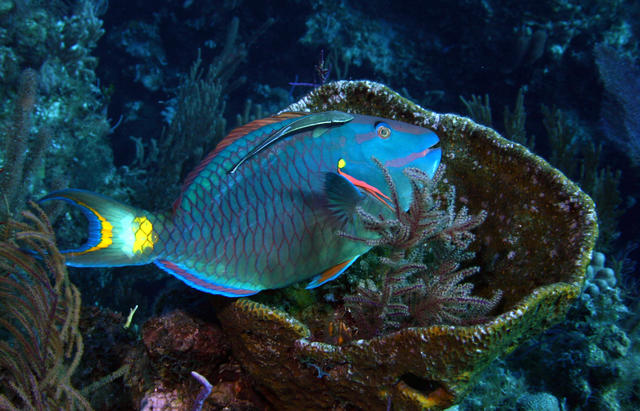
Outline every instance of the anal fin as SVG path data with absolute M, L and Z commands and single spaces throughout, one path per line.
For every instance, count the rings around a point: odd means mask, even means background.
M 244 289 L 218 283 L 209 280 L 205 280 L 202 276 L 182 265 L 165 260 L 159 260 L 153 261 L 157 266 L 185 283 L 191 287 L 207 293 L 221 295 L 229 297 L 244 297 L 258 293 L 261 290 Z
M 315 288 L 323 284 L 336 278 L 342 274 L 351 264 L 356 261 L 359 255 L 352 259 L 343 262 L 331 267 L 320 274 L 314 277 L 311 282 L 307 285 L 306 289 L 310 289 Z

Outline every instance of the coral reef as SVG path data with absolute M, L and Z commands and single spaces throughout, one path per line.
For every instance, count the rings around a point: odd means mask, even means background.
M 91 54 L 103 33 L 102 22 L 98 16 L 103 10 L 99 1 L 86 0 L 70 1 L 13 1 L 0 12 L 0 55 L 3 61 L 0 70 L 0 155 L 2 202 L 0 219 L 17 214 L 27 198 L 37 198 L 50 191 L 71 185 L 99 190 L 109 188 L 116 197 L 122 197 L 123 191 L 118 189 L 120 181 L 112 164 L 112 151 L 105 137 L 110 131 L 105 109 L 107 101 L 95 73 L 98 60 Z M 80 242 L 79 233 L 72 230 L 59 232 L 60 238 Z M 53 224 L 59 224 L 55 217 L 60 215 L 60 210 L 47 209 Z M 75 217 L 64 215 L 68 221 Z
M 28 223 L 22 223 L 12 220 L 5 222 L 3 237 L 0 245 L 0 356 L 0 408 L 8 410 L 31 409 L 36 410 L 63 409 L 91 410 L 88 400 L 71 384 L 71 377 L 78 366 L 83 352 L 83 338 L 78 328 L 81 300 L 79 291 L 69 280 L 63 257 L 56 248 L 52 229 L 43 211 L 35 207 L 35 214 L 29 211 L 22 213 Z M 31 249 L 40 260 L 25 252 L 22 248 Z
M 638 348 L 638 313 L 624 303 L 625 284 L 621 284 L 615 271 L 607 266 L 604 254 L 594 251 L 592 261 L 588 267 L 582 293 L 569 311 L 565 320 L 550 329 L 544 334 L 528 341 L 503 360 L 497 361 L 483 373 L 482 380 L 471 395 L 464 400 L 460 407 L 464 410 L 509 408 L 522 407 L 521 399 L 542 391 L 560 400 L 563 409 L 609 410 L 634 409 L 638 399 L 637 388 L 640 377 L 637 366 L 640 361 L 640 352 Z
M 151 359 L 161 371 L 160 378 L 169 379 L 187 375 L 190 371 L 195 370 L 204 375 L 213 375 L 222 361 L 228 357 L 229 347 L 218 326 L 193 319 L 181 311 L 175 311 L 158 318 L 151 318 L 144 326 L 142 332 L 142 338 Z M 163 373 L 171 373 L 164 376 Z
M 36 71 L 37 97 L 34 108 L 34 118 L 32 124 L 40 130 L 46 129 L 51 136 L 44 168 L 37 170 L 44 180 L 44 186 L 60 187 L 67 178 L 86 187 L 106 184 L 108 177 L 112 176 L 111 151 L 104 139 L 110 128 L 103 110 L 105 101 L 94 71 L 98 60 L 91 54 L 103 32 L 102 22 L 95 13 L 101 12 L 93 1 L 83 0 L 72 4 L 63 1 L 41 2 L 15 2 L 14 7 L 4 13 L 0 13 L 0 50 L 4 61 L 0 70 L 0 102 L 0 122 L 4 123 L 9 120 L 9 111 L 14 105 L 15 94 L 13 85 L 18 83 L 19 77 L 24 69 L 30 67 Z M 31 194 L 41 195 L 43 186 L 29 187 Z
M 8 218 L 24 208 L 24 196 L 28 191 L 28 185 L 36 183 L 35 174 L 42 166 L 44 154 L 50 141 L 50 133 L 46 128 L 41 130 L 35 138 L 31 138 L 32 113 L 34 108 L 37 89 L 38 76 L 34 70 L 26 69 L 21 74 L 18 85 L 18 93 L 16 97 L 13 117 L 8 127 L 7 133 L 4 137 L 4 147 L 2 147 L 2 159 L 3 172 L 0 176 L 0 189 L 6 206 L 0 212 L 0 221 L 4 221 Z
M 638 156 L 638 88 L 632 77 L 637 74 L 640 5 L 630 0 L 544 0 L 533 2 L 453 0 L 416 8 L 416 2 L 280 1 L 257 4 L 235 0 L 221 2 L 121 0 L 0 0 L 0 231 L 4 240 L 25 200 L 68 185 L 100 191 L 137 204 L 169 205 L 183 174 L 220 138 L 235 113 L 245 111 L 238 124 L 293 102 L 295 92 L 286 85 L 295 78 L 311 81 L 318 53 L 324 56 L 313 84 L 327 79 L 372 78 L 403 88 L 402 94 L 444 112 L 460 110 L 459 93 L 483 95 L 467 101 L 477 122 L 503 128 L 504 136 L 533 150 L 533 134 L 539 137 L 535 148 L 596 201 L 600 234 L 596 248 L 614 258 L 622 241 L 637 242 L 637 205 L 629 201 L 636 191 Z M 449 289 L 472 285 L 482 301 L 490 301 L 496 289 L 505 293 L 495 307 L 499 318 L 464 329 L 453 322 L 362 342 L 362 356 L 353 354 L 360 335 L 347 319 L 341 299 L 359 286 L 382 292 L 384 266 L 377 255 L 364 256 L 338 282 L 310 292 L 299 286 L 261 298 L 271 304 L 233 303 L 220 316 L 231 322 L 231 341 L 242 362 L 268 363 L 271 368 L 250 367 L 255 380 L 233 359 L 214 318 L 183 311 L 200 296 L 149 268 L 84 270 L 68 269 L 85 302 L 78 325 L 83 334 L 84 356 L 68 381 L 98 409 L 114 409 L 171 406 L 192 408 L 202 387 L 189 373 L 195 368 L 212 381 L 213 391 L 204 408 L 266 408 L 253 384 L 276 404 L 304 408 L 317 398 L 319 407 L 418 408 L 429 398 L 438 407 L 487 389 L 484 398 L 471 398 L 465 409 L 521 409 L 559 405 L 585 409 L 638 407 L 639 324 L 636 271 L 623 275 L 619 268 L 607 269 L 602 255 L 595 253 L 584 287 L 568 319 L 539 338 L 529 338 L 563 316 L 570 299 L 577 295 L 593 229 L 583 196 L 544 163 L 469 120 L 426 112 L 375 84 L 345 83 L 316 90 L 309 110 L 336 108 L 379 114 L 435 128 L 449 156 L 446 179 L 458 188 L 458 201 L 468 206 L 472 215 L 488 210 L 487 219 L 468 249 L 478 257 L 448 273 L 472 274 Z M 3 243 L 3 264 L 18 259 L 53 274 L 52 267 L 15 248 L 18 240 Z M 222 90 L 214 72 L 231 34 L 236 35 L 232 64 L 222 70 L 233 87 Z M 54 212 L 58 239 L 71 244 L 82 240 L 82 232 L 63 226 L 78 216 Z M 144 328 L 146 341 L 136 328 L 123 329 L 124 316 L 105 307 L 126 312 L 132 304 L 141 304 L 134 323 L 155 316 Z M 11 388 L 11 377 L 4 367 L 0 374 L 0 392 L 16 405 L 24 404 Z M 525 342 L 505 363 L 491 362 L 493 374 L 479 373 L 494 358 Z M 400 343 L 422 358 L 408 360 L 389 348 Z M 361 358 L 373 352 L 379 354 L 381 370 Z M 1 273 L 0 283 L 13 287 L 17 277 Z M 258 28 L 273 16 L 278 20 L 267 33 Z M 15 319 L 3 299 L 0 318 Z M 496 109 L 511 103 L 514 110 L 490 111 L 488 95 Z M 211 354 L 212 368 L 196 367 Z M 16 340 L 4 328 L 0 340 Z M 188 71 L 200 48 L 202 59 Z M 66 371 L 75 354 L 62 362 Z M 30 289 L 34 280 L 17 284 Z M 184 338 L 183 347 L 171 338 Z M 524 102 L 527 98 L 526 136 Z M 466 351 L 479 346 L 480 354 Z
M 518 409 L 522 411 L 561 411 L 561 407 L 559 402 L 557 398 L 551 394 L 547 393 L 537 393 L 535 394 L 527 394 L 521 397 L 521 398 L 518 402 Z
M 129 352 L 127 362 L 132 365 L 132 369 L 125 378 L 133 393 L 133 402 L 145 410 L 165 409 L 180 410 L 195 410 L 198 405 L 206 409 L 221 409 L 227 407 L 234 409 L 265 409 L 266 405 L 263 399 L 254 390 L 252 380 L 229 355 L 229 346 L 225 336 L 218 325 L 205 321 L 190 313 L 178 310 L 149 320 L 142 328 L 143 346 Z M 200 380 L 192 377 L 193 371 L 211 381 L 211 393 L 203 400 Z
M 127 375 L 131 368 L 131 364 L 125 362 L 125 358 L 136 344 L 136 336 L 133 330 L 124 328 L 125 320 L 124 315 L 112 311 L 106 308 L 93 305 L 83 305 L 78 326 L 83 336 L 84 347 L 82 359 L 72 378 L 73 386 L 82 387 L 82 394 L 89 398 L 92 406 L 95 410 L 116 409 L 126 409 L 130 407 L 131 401 L 131 389 L 124 384 L 123 376 Z
M 615 271 L 605 265 L 605 255 L 596 251 L 586 273 L 586 281 L 580 297 L 569 312 L 565 321 L 552 328 L 545 334 L 528 342 L 507 359 L 508 368 L 519 368 L 533 389 L 546 390 L 557 397 L 566 399 L 568 409 L 631 409 L 638 396 L 633 393 L 640 379 L 636 366 L 640 358 L 637 345 L 637 331 L 630 327 L 626 320 L 637 316 L 624 304 Z
M 135 191 L 149 200 L 148 208 L 159 209 L 168 207 L 167 198 L 176 198 L 179 193 L 180 182 L 193 166 L 198 163 L 203 156 L 214 148 L 218 141 L 224 136 L 226 121 L 222 114 L 225 108 L 224 95 L 231 92 L 242 79 L 233 76 L 238 65 L 246 56 L 246 45 L 237 41 L 239 20 L 234 17 L 229 26 L 224 48 L 214 63 L 210 64 L 206 70 L 202 66 L 201 52 L 178 88 L 173 103 L 165 108 L 168 116 L 169 126 L 165 128 L 159 138 L 148 138 L 145 145 L 142 138 L 131 137 L 136 146 L 136 158 L 132 166 L 138 178 L 133 181 Z M 155 170 L 155 179 L 147 181 L 144 170 Z
M 640 69 L 634 61 L 611 47 L 604 44 L 597 44 L 594 51 L 601 79 L 604 84 L 607 100 L 603 108 L 602 118 L 604 123 L 606 135 L 612 142 L 619 146 L 619 149 L 628 155 L 632 163 L 636 166 L 640 166 Z
M 601 159 L 603 148 L 602 144 L 597 146 L 585 127 L 572 113 L 555 107 L 550 108 L 543 104 L 541 107 L 542 121 L 546 134 L 544 142 L 549 146 L 548 161 L 579 185 L 596 203 L 599 233 L 595 247 L 606 252 L 612 247 L 613 243 L 620 235 L 618 224 L 621 216 L 627 211 L 620 193 L 621 171 L 614 168 Z M 505 106 L 504 115 L 504 131 L 507 138 L 525 146 L 534 151 L 535 137 L 527 134 L 525 129 L 526 113 L 524 106 L 524 92 L 522 87 L 518 94 L 513 112 Z M 484 125 L 491 126 L 491 108 L 488 94 L 482 100 L 473 94 L 470 100 L 460 97 L 470 118 Z
M 342 110 L 393 118 L 433 129 L 440 137 L 447 167 L 445 178 L 458 189 L 459 198 L 472 214 L 487 210 L 486 222 L 476 229 L 476 241 L 470 246 L 477 256 L 474 261 L 482 271 L 472 280 L 478 295 L 489 296 L 496 288 L 504 291 L 496 319 L 472 326 L 437 326 L 405 329 L 369 340 L 357 340 L 341 345 L 313 342 L 308 327 L 280 310 L 244 298 L 233 303 L 219 313 L 223 328 L 229 336 L 234 354 L 261 386 L 263 392 L 274 405 L 283 409 L 310 408 L 305 398 L 313 397 L 315 409 L 348 404 L 371 409 L 384 409 L 390 403 L 403 409 L 443 408 L 460 400 L 471 388 L 481 370 L 497 357 L 511 351 L 523 341 L 562 319 L 573 300 L 579 295 L 597 230 L 593 202 L 559 172 L 521 146 L 508 142 L 492 130 L 455 115 L 441 115 L 425 110 L 379 84 L 363 81 L 330 83 L 315 90 L 286 110 L 303 111 Z
M 314 46 L 331 46 L 329 57 L 331 67 L 334 72 L 333 78 L 340 80 L 349 78 L 349 66 L 361 67 L 368 64 L 376 72 L 388 78 L 401 73 L 408 69 L 408 59 L 403 59 L 396 53 L 398 48 L 389 46 L 397 35 L 393 27 L 382 18 L 374 19 L 354 9 L 347 2 L 330 0 L 314 2 L 312 6 L 314 11 L 306 23 L 307 31 L 300 40 L 302 44 Z

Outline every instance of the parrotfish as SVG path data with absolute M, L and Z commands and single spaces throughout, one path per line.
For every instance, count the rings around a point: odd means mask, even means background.
M 389 213 L 388 190 L 383 174 L 373 160 L 374 156 L 388 169 L 395 182 L 401 206 L 407 207 L 411 197 L 411 183 L 401 172 L 405 167 L 417 167 L 433 177 L 442 157 L 438 137 L 433 131 L 406 123 L 377 117 L 332 111 L 320 113 L 287 113 L 251 122 L 232 131 L 187 177 L 180 194 L 169 212 L 152 213 L 85 190 L 67 189 L 47 194 L 41 201 L 64 200 L 81 209 L 89 222 L 88 241 L 78 248 L 63 251 L 68 265 L 82 267 L 137 265 L 152 263 L 194 288 L 205 292 L 232 297 L 245 296 L 311 279 L 306 288 L 314 288 L 337 277 L 371 246 L 340 236 L 340 231 L 364 237 L 370 236 L 357 215 L 357 206 L 376 214 Z

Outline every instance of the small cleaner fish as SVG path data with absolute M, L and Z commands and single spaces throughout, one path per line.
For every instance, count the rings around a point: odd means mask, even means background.
M 81 209 L 89 222 L 88 241 L 78 248 L 63 251 L 67 265 L 81 267 L 106 267 L 154 263 L 159 267 L 192 287 L 205 292 L 232 297 L 248 296 L 263 290 L 283 287 L 310 278 L 307 288 L 314 288 L 337 277 L 371 247 L 342 237 L 335 232 L 343 231 L 364 237 L 374 235 L 365 230 L 356 215 L 357 205 L 377 214 L 389 213 L 385 179 L 371 157 L 377 158 L 385 165 L 396 183 L 401 205 L 407 207 L 412 193 L 410 183 L 401 171 L 408 166 L 419 168 L 432 177 L 440 163 L 441 151 L 437 135 L 428 129 L 384 118 L 330 111 L 319 113 L 287 113 L 254 121 L 231 132 L 187 177 L 180 195 L 169 212 L 155 213 L 129 206 L 104 196 L 83 190 L 67 189 L 50 193 L 39 201 L 64 200 Z

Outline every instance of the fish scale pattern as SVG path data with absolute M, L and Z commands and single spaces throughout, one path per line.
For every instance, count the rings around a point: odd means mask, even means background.
M 65 200 L 82 210 L 89 220 L 89 241 L 79 249 L 67 252 L 67 264 L 78 266 L 109 266 L 155 264 L 192 287 L 206 292 L 233 297 L 252 295 L 266 288 L 279 288 L 317 275 L 307 286 L 313 288 L 333 279 L 370 247 L 365 243 L 351 241 L 335 234 L 339 229 L 360 237 L 367 234 L 364 224 L 355 217 L 358 205 L 377 215 L 390 212 L 378 195 L 378 187 L 386 184 L 370 157 L 374 156 L 390 167 L 392 177 L 402 177 L 402 169 L 409 163 L 432 174 L 440 162 L 441 150 L 435 147 L 438 137 L 430 130 L 383 118 L 333 111 L 308 114 L 287 112 L 276 116 L 257 120 L 232 131 L 186 178 L 184 188 L 169 213 L 158 214 L 135 208 L 100 195 L 82 190 L 67 189 L 51 193 L 40 200 Z M 410 195 L 410 184 L 395 185 L 401 197 Z
M 310 133 L 301 133 L 267 149 L 245 163 L 233 174 L 226 173 L 250 148 L 265 138 L 277 127 L 269 126 L 261 129 L 249 138 L 236 141 L 233 150 L 224 150 L 205 167 L 185 191 L 174 215 L 174 224 L 170 232 L 166 250 L 173 250 L 162 257 L 216 282 L 232 287 L 251 289 L 255 283 L 272 289 L 286 285 L 301 274 L 309 276 L 319 273 L 309 271 L 323 266 L 323 261 L 335 261 L 345 253 L 342 247 L 335 247 L 335 229 L 327 229 L 331 221 L 330 216 L 324 214 L 321 206 L 324 174 L 315 170 L 330 170 L 335 167 L 331 144 L 324 139 L 312 138 Z

